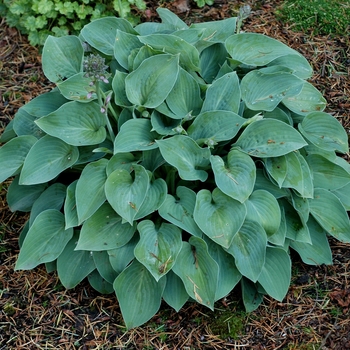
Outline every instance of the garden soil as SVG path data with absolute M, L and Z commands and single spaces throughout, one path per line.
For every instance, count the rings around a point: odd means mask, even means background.
M 309 266 L 302 263 L 297 255 L 293 255 L 293 275 L 290 289 L 282 303 L 267 297 L 256 311 L 246 315 L 240 299 L 240 290 L 236 288 L 228 297 L 216 303 L 214 313 L 199 305 L 188 303 L 177 313 L 163 303 L 161 309 L 146 325 L 129 331 L 125 329 L 116 297 L 112 295 L 100 295 L 85 282 L 68 291 L 62 287 L 55 273 L 48 274 L 42 266 L 30 271 L 13 271 L 18 252 L 18 236 L 27 218 L 27 214 L 10 212 L 6 203 L 6 190 L 10 183 L 6 182 L 0 186 L 0 349 L 160 349 L 290 349 L 300 350 L 323 349 L 350 349 L 350 245 L 330 240 L 333 257 L 333 266 Z M 348 133 L 350 128 L 350 59 L 349 36 L 315 36 L 311 33 L 292 32 L 292 27 L 277 20 L 275 14 L 282 1 L 245 1 L 252 6 L 252 13 L 241 30 L 266 34 L 283 42 L 303 54 L 315 69 L 310 82 L 319 89 L 328 101 L 327 111 L 340 121 Z M 22 105 L 53 87 L 45 78 L 41 69 L 40 50 L 29 45 L 27 39 L 16 30 L 7 26 L 4 19 L 0 19 L 0 133 Z M 170 2 L 147 1 L 147 11 L 139 14 L 143 21 L 157 21 L 156 7 L 160 4 L 172 10 L 188 23 L 218 20 L 237 15 L 237 10 L 244 2 L 224 0 L 219 0 L 212 6 L 198 7 L 186 0 L 177 0 Z

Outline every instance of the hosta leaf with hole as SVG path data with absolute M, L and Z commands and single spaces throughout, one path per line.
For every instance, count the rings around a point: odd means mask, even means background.
M 247 211 L 245 205 L 233 199 L 222 192 L 217 188 L 215 188 L 212 193 L 208 190 L 200 190 L 197 194 L 196 205 L 194 211 L 194 218 L 196 223 L 205 234 L 215 242 L 224 248 L 228 248 L 231 244 L 234 237 L 241 227 L 245 219 Z

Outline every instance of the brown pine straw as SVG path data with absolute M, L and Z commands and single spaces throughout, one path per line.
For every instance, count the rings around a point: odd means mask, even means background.
M 27 218 L 27 214 L 10 212 L 6 203 L 7 182 L 1 186 L 0 195 L 0 350 L 11 349 L 156 349 L 163 350 L 186 349 L 274 349 L 305 350 L 350 349 L 350 245 L 330 239 L 334 265 L 330 266 L 309 266 L 302 263 L 297 255 L 293 254 L 293 272 L 292 283 L 285 299 L 281 303 L 266 296 L 262 305 L 251 314 L 242 314 L 243 308 L 240 299 L 240 289 L 235 289 L 226 299 L 216 303 L 214 312 L 197 304 L 187 303 L 178 314 L 164 303 L 158 313 L 142 327 L 126 331 L 115 295 L 99 295 L 85 281 L 72 290 L 64 290 L 55 273 L 48 274 L 43 266 L 30 271 L 13 271 L 18 253 L 18 236 Z M 350 60 L 349 37 L 312 36 L 293 32 L 275 19 L 274 11 L 283 1 L 245 1 L 253 7 L 253 13 L 243 26 L 243 30 L 266 34 L 285 43 L 303 54 L 313 66 L 314 74 L 310 81 L 319 89 L 328 101 L 327 110 L 341 122 L 346 130 L 350 130 Z M 42 74 L 39 49 L 29 46 L 27 39 L 16 30 L 8 27 L 2 18 L 0 25 L 0 132 L 13 117 L 20 106 L 53 87 Z M 197 8 L 189 1 L 162 3 L 178 13 L 187 23 L 222 19 L 235 14 L 242 2 L 222 0 L 211 7 Z M 148 11 L 142 15 L 144 20 L 157 20 L 155 9 L 158 5 L 158 1 L 147 1 Z M 229 334 L 229 328 L 233 329 L 235 321 L 239 323 L 238 331 Z

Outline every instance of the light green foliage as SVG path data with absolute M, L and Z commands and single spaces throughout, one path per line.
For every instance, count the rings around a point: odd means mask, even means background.
M 27 34 L 32 46 L 43 45 L 46 39 L 50 34 L 59 37 L 71 34 L 78 34 L 81 29 L 92 20 L 108 16 L 118 16 L 122 18 L 126 18 L 134 24 L 138 23 L 139 19 L 132 13 L 132 6 L 145 11 L 146 5 L 143 0 L 116 0 L 112 1 L 100 0 L 96 1 L 90 0 L 78 0 L 74 1 L 60 0 L 3 0 L 0 4 L 0 16 L 5 17 L 8 24 L 13 27 L 17 27 L 23 34 Z
M 350 19 L 350 3 L 346 0 L 310 0 L 306 1 L 302 0 L 285 0 L 276 13 L 278 18 L 287 23 L 296 31 L 308 32 L 316 35 L 321 34 L 330 34 L 343 35 L 349 31 Z
M 101 293 L 116 293 L 128 329 L 143 324 L 156 313 L 163 299 L 177 311 L 190 299 L 214 310 L 214 302 L 230 293 L 237 284 L 241 284 L 243 301 L 248 312 L 258 308 L 265 294 L 282 301 L 290 286 L 291 270 L 290 249 L 297 251 L 304 262 L 310 264 L 331 264 L 332 257 L 327 238 L 328 234 L 344 242 L 350 242 L 350 225 L 347 211 L 350 207 L 350 165 L 339 155 L 348 153 L 348 137 L 340 123 L 324 111 L 325 99 L 306 79 L 312 75 L 311 67 L 302 55 L 277 41 L 259 34 L 236 33 L 236 18 L 188 26 L 169 10 L 157 9 L 163 23 L 145 23 L 134 27 L 125 19 L 113 17 L 98 19 L 85 26 L 79 36 L 49 37 L 43 49 L 43 69 L 46 77 L 58 85 L 55 89 L 36 98 L 21 108 L 0 139 L 4 144 L 0 149 L 0 182 L 14 176 L 6 197 L 11 209 L 30 212 L 30 218 L 20 237 L 21 248 L 15 269 L 30 269 L 44 262 L 49 272 L 56 269 L 63 285 L 70 289 L 87 277 L 91 285 Z

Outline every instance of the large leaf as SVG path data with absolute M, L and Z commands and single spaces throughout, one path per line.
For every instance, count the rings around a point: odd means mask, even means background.
M 73 235 L 73 229 L 65 229 L 64 215 L 55 209 L 48 209 L 38 215 L 27 233 L 22 246 L 16 263 L 15 270 L 28 270 L 33 268 L 42 263 L 50 262 L 56 259 L 62 252 L 66 245 Z
M 37 184 L 47 182 L 51 180 L 68 168 L 72 166 L 77 160 L 79 156 L 79 152 L 76 146 L 69 145 L 60 139 L 47 135 L 37 141 L 30 150 L 25 160 L 21 173 L 19 182 L 24 185 Z
M 230 254 L 234 256 L 236 265 L 240 273 L 250 279 L 251 281 L 256 282 L 260 274 L 265 263 L 266 249 L 267 239 L 265 231 L 261 225 L 254 221 L 246 220 L 243 225 L 234 237 L 231 245 L 227 250 Z
M 105 124 L 106 124 L 104 116 L 100 111 L 100 108 L 98 104 L 94 102 L 84 104 L 74 101 L 72 101 L 65 104 L 55 111 L 46 116 L 41 118 L 36 121 L 36 124 L 49 135 L 59 138 L 68 144 L 76 146 L 82 146 L 99 144 L 105 140 L 106 136 Z
M 348 136 L 345 130 L 339 122 L 335 118 L 328 114 L 323 112 L 313 112 L 306 115 L 303 120 L 298 126 L 301 133 L 311 142 L 316 146 L 326 151 L 337 151 L 343 153 L 349 152 L 348 143 Z
M 91 78 L 85 76 L 85 72 L 80 72 L 61 82 L 57 83 L 60 92 L 66 99 L 75 101 L 84 102 L 88 102 L 92 100 L 97 98 L 96 93 L 92 94 L 92 96 L 88 99 L 88 92 L 94 89 L 90 86 L 93 84 Z
M 147 191 L 149 187 L 149 176 L 146 170 L 142 166 L 134 164 L 133 169 L 133 176 L 127 171 L 123 169 L 117 169 L 108 176 L 105 186 L 105 192 L 108 201 L 112 207 L 121 217 L 132 225 L 133 221 L 146 197 Z
M 104 250 L 105 251 L 93 251 L 92 254 L 94 262 L 95 265 L 99 273 L 104 279 L 110 283 L 112 288 L 112 293 L 114 290 L 112 285 L 115 279 L 118 275 L 118 274 L 113 268 L 110 262 L 108 252 Z
M 95 269 L 95 265 L 92 254 L 88 251 L 76 251 L 75 249 L 78 238 L 78 233 L 75 233 L 74 237 L 69 241 L 62 253 L 57 260 L 57 270 L 59 278 L 63 286 L 68 289 L 73 288 L 77 285 Z
M 128 21 L 122 18 L 112 17 L 104 17 L 93 21 L 87 25 L 82 29 L 81 34 L 86 42 L 87 41 L 90 45 L 106 55 L 113 56 L 115 43 L 116 35 L 118 29 L 125 32 L 129 33 L 136 34 L 131 25 Z
M 202 232 L 194 220 L 193 215 L 194 210 L 196 201 L 196 195 L 193 191 L 188 188 L 183 186 L 176 187 L 176 198 L 168 193 L 164 202 L 158 211 L 160 216 L 166 220 L 170 222 L 189 233 L 195 236 L 202 237 Z
M 124 245 L 132 238 L 136 228 L 128 223 L 122 223 L 122 219 L 113 209 L 108 203 L 104 203 L 92 216 L 85 221 L 82 227 L 78 243 L 77 242 L 76 250 L 99 251 L 109 250 L 118 248 Z
M 332 193 L 327 190 L 319 188 L 314 189 L 314 198 L 309 200 L 310 212 L 319 224 L 331 235 L 340 241 L 350 243 L 350 224 L 348 215 L 345 209 L 338 198 Z
M 248 279 L 243 277 L 241 282 L 242 296 L 242 297 L 246 312 L 251 312 L 257 309 L 262 302 L 263 300 L 263 294 L 259 292 L 259 291 L 256 284 L 252 282 Z
M 307 243 L 295 241 L 290 241 L 290 247 L 297 251 L 301 258 L 303 262 L 309 265 L 320 265 L 324 264 L 328 265 L 332 264 L 332 254 L 327 237 L 327 233 L 311 216 L 307 223 L 310 232 L 311 242 Z
M 57 37 L 49 36 L 46 41 L 43 49 L 42 58 L 42 65 L 45 76 L 52 82 L 56 83 L 72 76 L 81 71 L 84 51 L 82 44 L 78 37 L 71 35 L 69 36 Z
M 271 157 L 277 157 L 291 152 L 306 146 L 307 144 L 299 132 L 292 127 L 278 120 L 272 119 L 261 119 L 263 120 L 258 120 L 248 125 L 234 145 L 240 147 L 242 150 L 250 155 L 262 158 Z
M 190 126 L 187 131 L 188 135 L 193 139 L 199 144 L 205 143 L 211 146 L 215 146 L 217 142 L 231 140 L 239 131 L 241 127 L 245 122 L 246 120 L 237 114 L 233 112 L 227 111 L 221 111 L 218 110 L 214 111 L 210 111 L 204 112 L 198 115 Z
M 178 75 L 179 67 L 178 60 L 180 59 L 175 55 L 164 54 L 162 55 L 153 56 L 143 61 L 137 69 L 129 74 L 125 79 L 126 89 L 126 94 L 129 101 L 136 105 L 143 106 L 149 108 L 154 108 L 160 105 L 165 100 L 172 89 L 176 81 Z
M 20 108 L 16 114 L 14 119 L 13 120 L 13 129 L 17 136 L 28 136 L 30 135 L 36 137 L 34 138 L 39 138 L 45 135 L 45 134 L 38 126 L 34 121 L 38 118 L 34 116 L 25 111 L 25 109 L 21 108 Z
M 112 81 L 112 86 L 114 94 L 114 100 L 117 105 L 122 106 L 130 106 L 132 105 L 130 101 L 128 99 L 126 95 L 125 86 L 125 80 L 128 74 L 117 70 L 116 71 Z
M 188 27 L 185 22 L 181 20 L 178 16 L 166 8 L 159 7 L 156 10 L 163 23 L 173 27 L 174 29 L 179 30 L 183 30 L 188 29 Z
M 275 180 L 279 187 L 282 187 L 284 181 L 287 175 L 288 169 L 287 161 L 285 156 L 280 156 L 278 157 L 273 157 L 265 158 L 264 161 L 265 166 L 267 171 L 271 177 Z
M 8 142 L 0 148 L 0 183 L 6 180 L 7 178 L 16 174 L 23 164 L 26 157 L 30 149 L 35 143 L 38 140 L 33 136 L 27 135 L 29 136 L 21 136 L 14 138 Z
M 298 95 L 303 87 L 304 81 L 289 72 L 283 72 L 285 71 L 271 73 L 265 69 L 271 69 L 269 68 L 258 70 L 254 70 L 245 75 L 241 83 L 242 99 L 250 110 L 258 110 L 273 111 L 284 98 Z
M 76 200 L 77 213 L 80 224 L 94 214 L 99 207 L 105 202 L 106 198 L 104 188 L 107 177 L 106 172 L 106 168 L 108 160 L 104 158 L 95 162 L 89 163 L 83 170 L 79 179 L 77 183 L 75 196 Z
M 238 77 L 236 72 L 226 74 L 222 77 L 214 81 L 209 87 L 206 92 L 206 96 L 201 112 L 220 110 L 224 110 L 233 112 L 238 113 L 240 105 L 241 95 L 241 91 Z
M 242 33 L 230 36 L 225 42 L 226 48 L 228 52 L 234 60 L 248 65 L 257 66 L 264 66 L 277 58 L 282 56 L 299 54 L 297 52 L 279 41 L 264 35 L 256 33 Z
M 220 246 L 209 239 L 205 239 L 208 246 L 208 251 L 211 257 L 215 260 L 219 267 L 219 272 L 217 289 L 215 295 L 215 300 L 218 300 L 228 295 L 237 284 L 240 280 L 242 276 L 236 267 L 235 262 L 233 256 L 228 253 L 222 248 Z
M 96 269 L 88 275 L 88 280 L 91 286 L 97 291 L 102 294 L 110 294 L 114 292 L 113 285 L 104 279 L 98 271 L 97 269 Z
M 64 205 L 65 225 L 65 229 L 72 227 L 78 226 L 79 224 L 76 205 L 76 189 L 77 181 L 79 180 L 75 180 L 67 187 L 66 198 Z
M 206 167 L 209 163 L 210 151 L 208 148 L 204 149 L 199 147 L 193 139 L 187 136 L 181 135 L 176 135 L 170 138 L 162 140 L 156 140 L 164 159 L 170 164 L 177 168 L 182 179 L 191 181 L 196 180 L 204 181 L 207 179 L 208 175 L 206 171 L 199 168 L 202 167 Z
M 185 71 L 184 69 L 180 68 L 179 72 L 178 77 L 173 88 L 167 97 L 166 102 L 169 107 L 174 114 L 182 118 L 190 114 L 197 115 L 201 108 L 202 102 L 199 85 L 192 75 Z
M 245 203 L 247 210 L 247 220 L 253 221 L 257 221 L 264 229 L 268 236 L 274 235 L 279 228 L 281 220 L 281 213 L 279 205 L 277 201 L 273 195 L 269 192 L 265 190 L 255 190 L 251 195 Z
M 345 186 L 350 182 L 350 173 L 340 166 L 328 160 L 320 155 L 315 154 L 311 154 L 306 157 L 306 160 L 312 173 L 314 188 L 318 187 L 330 190 L 335 190 Z
M 188 242 L 183 242 L 182 247 L 177 260 L 173 268 L 174 273 L 178 275 L 181 279 L 189 296 L 201 304 L 208 307 L 213 311 L 214 307 L 215 295 L 218 281 L 219 269 L 217 264 L 213 258 L 209 255 L 206 243 L 200 238 L 192 236 Z
M 134 260 L 132 264 L 127 267 L 116 279 L 113 284 L 127 329 L 133 328 L 143 324 L 151 318 L 158 310 L 161 303 L 161 298 L 165 285 L 161 280 L 158 284 L 147 268 L 136 260 Z
M 256 169 L 254 161 L 246 154 L 238 150 L 234 149 L 228 153 L 226 165 L 221 156 L 211 156 L 210 159 L 215 178 L 215 182 L 219 189 L 227 195 L 243 203 L 249 196 L 252 192 L 254 187 L 256 176 Z
M 295 52 L 295 54 L 287 54 L 289 55 L 279 57 L 269 63 L 268 66 L 274 66 L 272 65 L 282 66 L 291 69 L 296 76 L 303 79 L 307 79 L 311 77 L 313 72 L 312 68 L 309 63 L 305 57 Z
M 144 220 L 139 223 L 137 227 L 140 234 L 140 241 L 136 246 L 134 252 L 136 259 L 146 267 L 155 279 L 157 281 L 171 270 L 182 247 L 182 238 L 181 231 L 177 226 L 170 224 L 162 223 L 160 227 L 156 228 L 153 222 L 149 220 Z
M 122 153 L 134 151 L 147 150 L 153 149 L 158 147 L 155 141 L 159 136 L 156 132 L 152 131 L 152 127 L 151 123 L 149 119 L 137 118 L 139 119 L 131 119 L 125 122 L 121 127 L 120 131 L 117 135 L 114 141 L 114 153 Z
M 288 253 L 284 249 L 275 247 L 267 247 L 267 251 L 266 255 L 265 262 L 260 275 L 258 281 L 269 295 L 278 301 L 282 301 L 286 295 L 290 284 L 291 276 L 291 261 Z
M 138 39 L 143 43 L 152 47 L 153 49 L 160 50 L 169 54 L 175 55 L 179 55 L 179 62 L 183 68 L 190 71 L 199 70 L 199 54 L 196 48 L 187 42 L 183 39 L 177 36 L 170 34 L 151 34 L 153 35 L 142 36 Z M 159 69 L 161 66 L 156 67 Z M 166 80 L 170 78 L 166 78 Z
M 322 95 L 311 83 L 305 82 L 303 87 L 301 91 L 298 95 L 284 98 L 281 102 L 291 111 L 304 116 L 312 112 L 322 111 L 325 109 L 327 102 L 325 98 Z
M 216 187 L 212 193 L 208 190 L 200 190 L 197 195 L 196 205 L 194 211 L 194 218 L 197 224 L 204 233 L 215 242 L 224 248 L 228 248 L 231 244 L 235 236 L 241 227 L 245 219 L 247 211 L 245 205 L 233 199 L 222 192 Z

